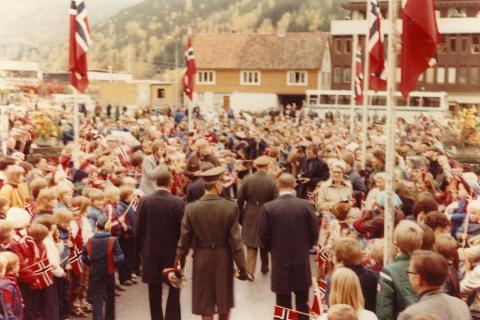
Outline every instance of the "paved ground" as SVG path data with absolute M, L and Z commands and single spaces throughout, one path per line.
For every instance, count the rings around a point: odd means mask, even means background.
M 235 280 L 235 307 L 232 311 L 231 320 L 243 320 L 270 319 L 272 318 L 275 296 L 270 290 L 270 273 L 265 276 L 258 271 L 253 282 Z M 129 287 L 127 291 L 123 293 L 121 297 L 117 298 L 117 320 L 125 320 L 150 319 L 149 312 L 148 294 L 146 285 L 140 283 L 135 286 Z M 187 282 L 181 293 L 182 320 L 198 320 L 200 318 L 191 314 L 191 280 Z M 187 265 L 186 275 L 188 279 L 191 279 L 191 272 L 190 265 Z M 163 296 L 167 293 L 168 289 L 166 289 Z M 163 298 L 164 304 L 167 298 Z

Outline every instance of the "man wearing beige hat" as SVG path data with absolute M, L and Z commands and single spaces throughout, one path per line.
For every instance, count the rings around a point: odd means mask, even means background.
M 267 174 L 268 167 L 270 163 L 269 157 L 261 156 L 254 161 L 257 172 L 244 178 L 241 185 L 238 196 L 238 203 L 240 210 L 240 219 L 243 228 L 242 230 L 243 240 L 247 248 L 247 271 L 254 275 L 256 264 L 258 247 L 260 249 L 261 272 L 265 274 L 269 271 L 268 251 L 260 247 L 260 219 L 263 205 L 268 202 L 273 200 L 278 196 L 278 192 L 275 180 Z

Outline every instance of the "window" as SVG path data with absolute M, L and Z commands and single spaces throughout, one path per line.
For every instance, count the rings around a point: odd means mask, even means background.
M 448 84 L 455 84 L 456 82 L 456 68 L 454 67 L 449 67 L 448 70 Z
M 462 53 L 468 53 L 468 38 L 461 38 L 461 47 Z
M 479 83 L 479 67 L 478 67 L 475 66 L 470 68 L 470 84 L 474 85 L 478 85 Z
M 453 37 L 449 39 L 449 45 L 450 51 L 451 53 L 455 53 L 457 50 L 457 39 Z
M 197 73 L 197 83 L 201 85 L 214 85 L 215 83 L 215 72 L 213 71 L 201 71 Z
M 351 78 L 351 68 L 347 67 L 345 69 L 344 67 L 343 78 L 343 82 L 346 83 L 351 83 L 352 79 Z
M 468 68 L 464 66 L 463 66 L 459 68 L 459 74 L 458 83 L 463 85 L 467 84 L 468 74 Z
M 440 43 L 437 47 L 437 52 L 441 55 L 442 55 L 446 54 L 447 50 L 447 44 L 444 42 Z
M 242 71 L 240 75 L 241 79 L 240 80 L 241 85 L 260 85 L 261 83 L 261 75 L 259 71 Z
M 433 68 L 429 68 L 428 70 L 427 68 L 426 75 L 426 83 L 429 83 L 430 84 L 434 82 L 434 70 Z
M 352 40 L 348 39 L 345 42 L 345 53 L 349 54 L 353 51 L 350 50 L 352 50 L 351 46 L 352 48 Z
M 304 71 L 291 71 L 287 72 L 287 85 L 293 86 L 297 85 L 298 86 L 303 86 L 308 84 L 308 73 Z
M 157 89 L 157 99 L 165 99 L 165 89 Z
M 335 41 L 335 51 L 337 54 L 341 54 L 342 52 L 342 40 L 338 39 L 336 40 Z
M 443 67 L 438 67 L 437 69 L 437 73 L 436 82 L 439 84 L 444 84 L 445 82 L 445 68 Z
M 334 70 L 334 80 L 333 78 L 334 83 L 341 83 L 341 74 L 342 72 L 340 67 L 335 67 Z
M 474 54 L 480 54 L 480 35 L 474 35 L 472 39 L 471 53 Z

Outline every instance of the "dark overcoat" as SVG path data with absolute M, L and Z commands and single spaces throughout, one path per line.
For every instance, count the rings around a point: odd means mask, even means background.
M 310 256 L 309 251 L 311 247 L 317 243 L 319 231 L 319 224 L 312 204 L 305 200 L 298 198 L 291 194 L 281 195 L 278 199 L 264 205 L 262 214 L 260 231 L 262 247 L 270 251 L 272 262 L 271 288 L 273 292 L 283 294 L 306 290 L 311 286 L 312 280 L 310 265 Z
M 142 258 L 142 281 L 149 284 L 158 284 L 166 281 L 162 275 L 163 268 L 170 268 L 174 266 L 176 254 L 176 247 L 180 234 L 180 228 L 185 206 L 183 200 L 175 196 L 164 190 L 159 190 L 149 196 L 142 198 L 137 210 L 137 222 L 136 226 L 137 242 L 137 246 Z
M 187 205 L 184 218 L 182 224 L 181 235 L 178 245 L 177 254 L 182 258 L 188 255 L 189 249 L 193 247 L 192 311 L 193 314 L 199 315 L 226 314 L 233 306 L 233 260 L 239 269 L 245 269 L 245 257 L 238 218 L 238 207 L 234 202 L 211 194 L 206 194 L 201 199 Z
M 260 239 L 259 235 L 260 229 L 260 217 L 262 210 L 262 206 L 266 203 L 275 199 L 278 194 L 275 181 L 272 177 L 268 176 L 266 172 L 260 170 L 255 173 L 244 178 L 242 182 L 238 197 L 238 204 L 241 211 L 242 229 L 242 236 L 245 245 L 250 248 L 256 248 L 260 247 Z

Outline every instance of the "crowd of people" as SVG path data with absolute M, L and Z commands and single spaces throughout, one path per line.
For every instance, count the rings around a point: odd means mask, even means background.
M 356 118 L 354 130 L 350 131 L 348 119 L 330 113 L 326 116 L 272 113 L 259 117 L 243 114 L 240 118 L 229 112 L 207 120 L 196 114 L 192 132 L 187 129 L 186 113 L 180 111 L 157 113 L 148 110 L 105 112 L 100 108 L 82 113 L 79 147 L 74 144 L 72 112 L 60 108 L 45 111 L 59 129 L 60 155 L 42 155 L 35 146 L 36 126 L 34 118 L 36 110 L 10 111 L 10 134 L 0 161 L 0 305 L 4 319 L 65 319 L 93 314 L 93 319 L 115 319 L 115 298 L 141 279 L 147 284 L 152 319 L 181 319 L 179 290 L 185 279 L 183 272 L 190 250 L 194 249 L 192 312 L 207 320 L 219 313 L 221 319 L 228 319 L 233 303 L 233 268 L 239 280 L 255 281 L 258 253 L 261 273 L 271 273 L 271 289 L 276 295 L 276 304 L 286 312 L 297 312 L 298 319 L 308 319 L 308 314 L 331 320 L 350 319 L 480 319 L 480 218 L 479 181 L 475 168 L 460 164 L 447 156 L 440 136 L 449 128 L 426 116 L 419 116 L 414 124 L 398 119 L 396 130 L 395 192 L 393 196 L 395 232 L 390 264 L 384 265 L 384 229 L 386 198 L 385 145 L 384 124 L 380 121 L 369 121 L 366 166 L 362 167 L 360 120 Z M 320 294 L 320 312 L 309 303 L 313 273 Z M 168 284 L 170 289 L 165 316 L 161 306 L 163 284 Z M 310 261 L 314 256 L 317 268 L 312 271 Z

